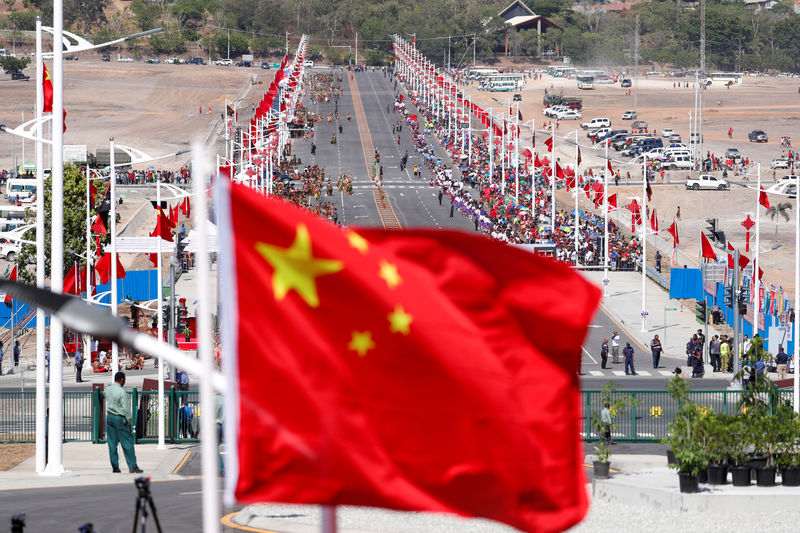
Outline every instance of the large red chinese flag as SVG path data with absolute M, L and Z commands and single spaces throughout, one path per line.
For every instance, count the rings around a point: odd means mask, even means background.
M 99 276 L 100 282 L 105 285 L 111 280 L 111 253 L 105 253 L 100 256 L 96 263 L 95 268 L 97 276 Z M 126 272 L 117 254 L 117 280 L 122 279 L 126 276 Z
M 712 259 L 716 262 L 718 260 L 715 252 L 714 251 L 713 247 L 707 238 L 705 233 L 701 232 L 701 255 L 703 259 Z
M 43 61 L 42 69 L 43 67 L 43 76 L 42 80 L 43 92 L 43 113 L 52 113 L 53 99 L 53 87 L 51 79 Z
M 580 432 L 581 408 L 577 374 L 582 341 L 600 298 L 599 290 L 563 265 L 477 235 L 424 229 L 400 232 L 362 229 L 345 231 L 290 204 L 274 200 L 239 185 L 220 182 L 217 202 L 226 300 L 224 312 L 233 332 L 225 338 L 226 358 L 239 397 L 226 403 L 226 434 L 233 441 L 228 488 L 242 502 L 272 501 L 335 505 L 360 505 L 487 517 L 527 531 L 561 531 L 580 521 L 588 509 Z

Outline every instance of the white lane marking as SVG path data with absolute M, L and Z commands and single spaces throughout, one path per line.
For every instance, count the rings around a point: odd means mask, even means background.
M 587 350 L 582 345 L 582 349 L 585 354 L 591 359 L 593 363 L 597 364 L 597 362 Z
M 673 372 L 664 370 L 660 370 L 659 372 L 662 376 L 666 376 L 668 377 L 673 375 Z
M 611 372 L 617 376 L 622 376 L 626 375 L 625 372 L 621 371 L 615 371 L 617 370 Z
M 194 495 L 201 494 L 204 492 L 202 491 L 192 491 L 190 492 L 180 492 L 179 495 Z M 223 492 L 223 489 L 217 489 L 217 492 Z
M 590 371 L 589 370 L 589 374 L 593 376 L 603 376 L 604 374 L 602 371 L 594 370 Z
M 651 375 L 650 372 L 641 370 L 637 372 L 638 375 L 645 376 L 649 376 Z

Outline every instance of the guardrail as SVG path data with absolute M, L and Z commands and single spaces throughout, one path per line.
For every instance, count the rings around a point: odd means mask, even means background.
M 634 401 L 631 407 L 612 414 L 615 425 L 613 437 L 616 441 L 639 442 L 657 442 L 667 436 L 668 427 L 679 407 L 666 391 L 616 391 L 614 398 L 629 397 Z M 96 391 L 64 392 L 64 441 L 90 441 L 96 443 L 105 443 L 105 420 L 102 393 Z M 35 392 L 0 392 L 0 442 L 35 442 Z M 199 442 L 199 393 L 195 391 L 178 391 L 173 388 L 165 394 L 165 435 L 168 443 Z M 136 443 L 155 443 L 158 436 L 158 408 L 156 391 L 141 392 L 135 389 L 129 393 L 134 423 L 134 437 Z M 740 391 L 721 390 L 717 391 L 693 391 L 689 393 L 690 400 L 698 405 L 719 413 L 732 414 L 739 412 Z M 583 440 L 592 441 L 599 439 L 591 424 L 592 416 L 599 416 L 602 406 L 602 392 L 598 390 L 581 391 L 583 410 L 581 424 Z M 792 403 L 792 389 L 784 389 L 770 396 L 768 404 L 773 405 L 779 402 Z

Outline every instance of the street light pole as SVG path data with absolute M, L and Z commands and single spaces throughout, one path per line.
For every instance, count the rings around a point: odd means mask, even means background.
M 115 147 L 114 138 L 110 136 L 110 162 L 109 183 L 110 191 L 109 195 L 110 203 L 110 224 L 109 222 L 111 237 L 111 300 L 110 305 L 113 316 L 118 316 L 117 271 L 116 232 L 116 191 L 115 152 Z M 113 377 L 119 369 L 119 359 L 118 346 L 115 341 L 112 345 L 112 370 L 111 374 L 113 383 Z

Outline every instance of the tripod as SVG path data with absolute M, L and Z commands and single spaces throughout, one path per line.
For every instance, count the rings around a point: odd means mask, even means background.
M 149 506 L 156 524 L 158 533 L 162 533 L 156 509 L 150 491 L 150 479 L 145 477 L 135 478 L 135 483 L 138 493 L 136 504 L 136 508 L 133 527 L 133 533 L 137 533 L 137 525 L 138 523 L 140 533 L 145 533 L 146 529 L 146 523 L 148 515 L 147 507 Z

